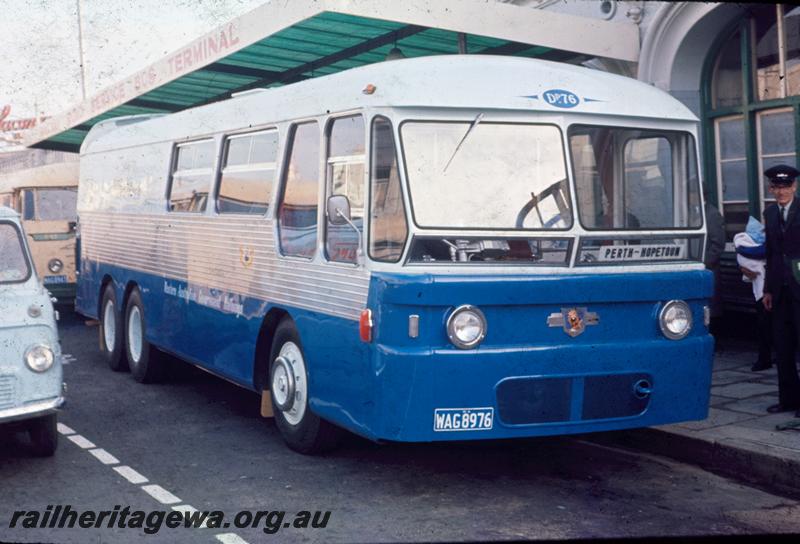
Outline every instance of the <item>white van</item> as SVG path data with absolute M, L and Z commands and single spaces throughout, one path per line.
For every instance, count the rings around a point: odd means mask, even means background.
M 30 436 L 34 454 L 44 456 L 51 456 L 57 448 L 57 410 L 64 402 L 62 376 L 62 356 L 57 333 L 55 314 L 50 296 L 43 286 L 35 270 L 20 222 L 19 215 L 11 208 L 0 206 L 0 424 L 22 421 Z

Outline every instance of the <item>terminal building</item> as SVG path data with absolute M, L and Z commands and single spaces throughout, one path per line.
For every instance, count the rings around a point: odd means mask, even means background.
M 105 118 L 143 113 L 168 113 L 230 97 L 255 88 L 269 88 L 393 58 L 443 54 L 488 54 L 533 57 L 582 65 L 635 78 L 671 93 L 693 111 L 701 121 L 702 170 L 708 200 L 717 205 L 725 218 L 728 244 L 723 260 L 722 291 L 727 310 L 752 310 L 750 286 L 742 282 L 730 243 L 734 234 L 743 230 L 749 216 L 761 218 L 764 207 L 771 201 L 762 172 L 774 164 L 796 165 L 800 138 L 800 8 L 791 4 L 552 0 L 442 0 L 408 3 L 385 0 L 294 0 L 290 3 L 268 2 L 170 54 L 32 129 L 25 140 L 26 146 L 76 152 L 91 126 Z

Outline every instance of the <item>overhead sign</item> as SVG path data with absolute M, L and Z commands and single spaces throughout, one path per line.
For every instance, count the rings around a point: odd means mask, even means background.
M 685 258 L 685 246 L 673 244 L 660 244 L 656 245 L 604 246 L 599 249 L 597 260 L 602 262 L 623 261 L 650 261 L 673 260 L 681 260 Z
M 15 144 L 21 141 L 23 136 L 20 132 L 34 128 L 37 124 L 45 120 L 47 117 L 35 118 L 35 117 L 16 119 L 9 119 L 11 112 L 11 105 L 5 105 L 0 110 L 0 142 L 4 141 L 8 143 Z

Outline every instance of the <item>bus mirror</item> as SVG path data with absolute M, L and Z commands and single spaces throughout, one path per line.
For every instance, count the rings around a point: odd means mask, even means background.
M 334 225 L 342 225 L 350 222 L 351 217 L 349 199 L 343 195 L 333 195 L 328 198 L 327 205 L 327 213 L 330 223 Z

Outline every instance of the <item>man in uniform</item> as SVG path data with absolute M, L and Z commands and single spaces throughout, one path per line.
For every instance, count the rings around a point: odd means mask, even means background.
M 797 410 L 795 416 L 800 417 L 800 383 L 795 358 L 797 340 L 800 335 L 800 243 L 800 200 L 795 194 L 797 185 L 796 179 L 800 171 L 788 165 L 776 165 L 763 172 L 770 182 L 770 191 L 774 196 L 776 202 L 765 210 L 766 232 L 766 277 L 763 301 L 765 308 L 773 313 L 774 346 L 777 354 L 779 389 L 779 403 L 766 408 L 768 412 L 773 413 Z

